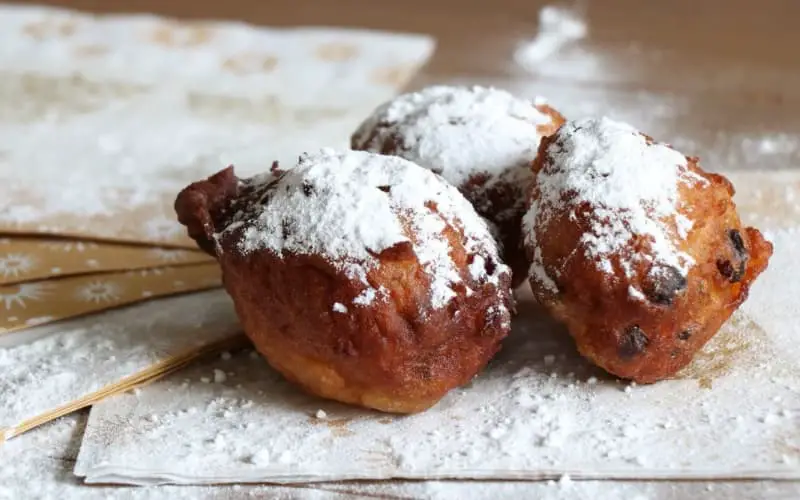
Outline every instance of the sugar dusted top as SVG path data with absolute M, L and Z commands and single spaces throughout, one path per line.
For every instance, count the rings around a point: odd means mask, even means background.
M 540 137 L 538 126 L 549 124 L 552 117 L 537 110 L 533 102 L 518 98 L 507 92 L 493 88 L 434 86 L 418 92 L 403 95 L 379 107 L 369 119 L 363 123 L 353 137 L 353 143 L 364 149 L 380 153 L 388 142 L 394 141 L 398 154 L 441 175 L 449 182 L 460 187 L 476 175 L 486 175 L 487 189 L 502 176 L 510 176 L 506 181 L 528 183 L 531 175 L 529 165 L 536 155 Z M 540 98 L 535 104 L 544 104 Z
M 531 206 L 524 219 L 527 246 L 533 250 L 531 277 L 555 292 L 553 277 L 544 270 L 539 240 L 546 236 L 535 233 L 556 213 L 572 213 L 573 218 L 582 205 L 591 207 L 590 228 L 582 237 L 579 247 L 601 272 L 616 273 L 609 257 L 616 256 L 625 275 L 631 277 L 637 264 L 644 261 L 671 267 L 686 273 L 694 263 L 691 257 L 680 249 L 678 243 L 686 238 L 693 225 L 692 221 L 679 212 L 680 202 L 679 185 L 708 182 L 690 169 L 684 156 L 666 145 L 654 143 L 629 125 L 604 118 L 568 122 L 554 135 L 534 184 L 539 193 L 531 201 Z M 634 252 L 629 247 L 635 237 L 643 237 L 650 241 L 650 252 Z M 641 295 L 632 290 L 631 296 Z
M 237 247 L 244 254 L 264 249 L 280 256 L 287 254 L 321 255 L 353 278 L 364 282 L 365 290 L 353 301 L 357 305 L 366 305 L 381 297 L 384 290 L 371 288 L 366 278 L 367 271 L 380 263 L 376 255 L 401 243 L 409 243 L 430 280 L 432 307 L 443 308 L 455 294 L 451 287 L 462 280 L 462 275 L 450 257 L 450 244 L 443 232 L 447 225 L 463 231 L 465 250 L 475 258 L 492 259 L 498 263 L 497 248 L 486 224 L 457 190 L 430 172 L 404 159 L 357 151 L 339 152 L 324 150 L 317 154 L 302 156 L 296 167 L 287 170 L 275 181 L 269 176 L 243 182 L 253 188 L 255 194 L 242 206 L 233 206 L 238 210 L 218 238 L 233 230 L 241 230 L 242 238 Z M 496 282 L 501 274 L 509 271 L 504 265 L 486 267 L 476 275 L 472 267 L 469 274 L 477 283 Z

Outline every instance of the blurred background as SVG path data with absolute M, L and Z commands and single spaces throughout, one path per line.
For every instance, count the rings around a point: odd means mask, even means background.
M 796 228 L 800 213 L 800 0 L 663 0 L 592 0 L 566 2 L 531 0 L 108 0 L 43 0 L 16 4 L 53 6 L 97 14 L 150 14 L 188 21 L 173 23 L 157 18 L 109 20 L 44 9 L 4 9 L 0 61 L 0 237 L 0 313 L 0 340 L 20 347 L 4 366 L 16 366 L 21 374 L 6 414 L 0 413 L 0 437 L 18 435 L 13 453 L 0 453 L 0 491 L 17 491 L 13 498 L 70 496 L 61 489 L 83 487 L 72 471 L 87 415 L 72 415 L 60 441 L 41 424 L 59 417 L 61 408 L 80 408 L 93 402 L 93 384 L 127 390 L 120 381 L 133 376 L 154 377 L 202 349 L 222 349 L 218 343 L 239 331 L 234 316 L 205 329 L 166 299 L 158 322 L 130 308 L 128 316 L 102 316 L 111 328 L 96 319 L 107 310 L 220 286 L 218 266 L 198 250 L 175 219 L 173 204 L 177 190 L 234 162 L 240 175 L 260 172 L 275 159 L 294 161 L 297 153 L 326 145 L 346 145 L 352 129 L 380 103 L 400 91 L 435 84 L 492 85 L 528 98 L 542 96 L 569 119 L 599 114 L 625 121 L 686 154 L 699 156 L 705 169 L 728 173 L 738 188 L 737 203 L 748 222 L 773 231 Z M 319 37 L 305 30 L 250 30 L 244 24 L 268 27 L 322 26 L 426 34 L 436 39 L 436 51 L 418 73 L 431 48 L 428 38 L 382 36 L 340 31 Z M 53 354 L 26 357 L 26 346 L 53 334 Z M 95 354 L 94 343 L 60 342 L 74 331 L 106 346 L 107 359 Z M 140 465 L 152 457 L 117 453 L 120 463 Z M 72 381 L 64 391 L 50 391 L 45 380 Z M 122 351 L 141 355 L 123 366 L 113 360 Z M 174 465 L 175 460 L 155 458 L 151 470 Z M 198 293 L 196 310 L 216 310 Z M 701 495 L 670 492 L 665 498 L 693 498 Z M 53 323 L 77 317 L 70 330 Z M 30 483 L 36 483 L 46 494 L 30 494 Z M 51 475 L 38 482 L 28 470 Z M 232 21 L 239 26 L 210 24 L 205 21 Z M 160 334 L 161 330 L 187 332 L 186 336 Z
M 455 74 L 494 75 L 515 73 L 508 64 L 510 55 L 520 40 L 533 36 L 536 31 L 540 10 L 551 3 L 538 0 L 408 0 L 401 2 L 358 0 L 245 0 L 209 1 L 181 0 L 47 0 L 34 3 L 72 8 L 93 12 L 147 12 L 190 19 L 227 19 L 272 26 L 323 25 L 406 31 L 433 34 L 439 41 L 439 50 L 427 71 L 429 76 L 450 76 Z M 762 78 L 770 79 L 772 71 L 790 67 L 795 71 L 800 70 L 796 49 L 800 44 L 800 31 L 796 28 L 800 14 L 800 3 L 792 0 L 766 0 L 756 3 L 743 0 L 674 0 L 659 2 L 643 2 L 635 0 L 587 0 L 559 4 L 581 11 L 591 28 L 592 42 L 600 46 L 669 52 L 674 58 L 666 65 L 659 65 L 664 71 L 708 64 L 715 66 L 747 65 Z M 650 81 L 654 86 L 658 80 L 654 73 Z
M 797 160 L 795 139 L 800 133 L 800 29 L 800 3 L 792 0 L 767 0 L 756 3 L 743 0 L 673 0 L 666 2 L 642 2 L 634 0 L 598 0 L 556 4 L 533 0 L 408 0 L 401 2 L 358 0 L 229 0 L 222 2 L 183 0 L 51 0 L 38 3 L 101 13 L 147 12 L 187 19 L 223 19 L 272 26 L 323 25 L 425 33 L 437 38 L 437 50 L 430 62 L 409 86 L 418 87 L 434 83 L 475 83 L 500 86 L 523 95 L 537 94 L 546 96 L 571 115 L 603 112 L 637 124 L 643 129 L 690 151 L 710 148 L 724 165 L 709 165 L 713 169 L 741 169 L 752 157 L 753 148 L 766 147 L 767 159 L 758 158 L 760 168 L 775 169 Z M 579 25 L 569 25 L 571 15 Z

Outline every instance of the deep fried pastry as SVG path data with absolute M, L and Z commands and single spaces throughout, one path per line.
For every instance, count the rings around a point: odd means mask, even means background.
M 647 384 L 669 376 L 687 364 L 747 297 L 749 287 L 767 265 L 773 248 L 755 228 L 743 228 L 732 200 L 734 188 L 725 177 L 701 170 L 697 158 L 687 157 L 623 124 L 604 118 L 568 122 L 553 135 L 543 140 L 534 166 L 535 178 L 530 195 L 530 207 L 524 218 L 525 247 L 531 261 L 530 280 L 535 296 L 552 314 L 566 324 L 583 356 L 615 375 Z
M 501 261 L 487 225 L 457 190 L 427 170 L 400 158 L 351 151 L 340 153 L 327 150 L 319 154 L 302 156 L 298 165 L 279 175 L 238 180 L 230 168 L 185 189 L 176 199 L 177 216 L 200 246 L 216 256 L 221 266 L 226 289 L 232 297 L 246 333 L 275 369 L 310 392 L 328 398 L 390 412 L 407 413 L 423 410 L 435 404 L 447 391 L 470 380 L 493 357 L 510 328 L 510 271 Z
M 532 178 L 530 166 L 535 157 L 541 137 L 551 134 L 564 122 L 564 118 L 540 98 L 533 102 L 517 98 L 507 92 L 491 88 L 435 86 L 421 91 L 400 96 L 378 108 L 354 133 L 351 140 L 352 148 L 403 157 L 433 171 L 460 189 L 478 212 L 496 225 L 503 248 L 504 259 L 512 268 L 515 286 L 521 284 L 527 276 L 527 265 L 520 239 L 520 221 L 525 209 L 526 194 Z

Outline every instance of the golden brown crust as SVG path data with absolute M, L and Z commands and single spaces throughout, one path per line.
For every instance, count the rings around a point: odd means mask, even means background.
M 376 255 L 380 264 L 366 271 L 366 281 L 376 290 L 382 290 L 381 297 L 369 304 L 356 304 L 353 300 L 363 292 L 363 282 L 346 273 L 322 256 L 285 252 L 280 256 L 265 249 L 249 252 L 236 251 L 245 227 L 220 234 L 217 257 L 223 271 L 223 282 L 234 303 L 246 334 L 274 368 L 309 392 L 327 398 L 389 412 L 412 413 L 431 407 L 451 389 L 469 381 L 499 349 L 499 342 L 509 332 L 511 301 L 508 271 L 500 273 L 498 283 L 478 282 L 469 268 L 476 256 L 463 246 L 465 240 L 461 228 L 448 224 L 444 231 L 451 248 L 450 253 L 462 280 L 452 287 L 457 296 L 440 309 L 430 307 L 429 279 L 409 244 L 399 244 Z M 263 190 L 241 190 L 237 195 L 212 177 L 178 196 L 179 219 L 190 228 L 203 226 L 205 220 L 217 221 L 212 232 L 219 233 L 230 222 L 224 214 L 234 212 L 228 208 L 217 210 L 222 216 L 209 213 L 207 200 L 228 197 L 226 207 L 247 205 L 263 199 Z M 209 235 L 200 235 L 198 243 L 204 244 Z M 502 266 L 488 259 L 484 266 Z M 206 193 L 203 197 L 191 193 Z
M 538 240 L 546 272 L 555 281 L 557 292 L 551 291 L 538 280 L 530 280 L 536 297 L 557 318 L 565 323 L 583 355 L 612 374 L 642 383 L 650 383 L 669 377 L 690 362 L 693 356 L 717 331 L 747 297 L 749 287 L 765 268 L 772 253 L 772 247 L 755 228 L 743 228 L 732 199 L 733 187 L 724 176 L 704 172 L 695 158 L 687 158 L 688 170 L 708 181 L 701 189 L 694 185 L 680 183 L 681 214 L 695 223 L 684 241 L 674 242 L 696 262 L 685 276 L 676 268 L 665 268 L 654 274 L 642 261 L 629 277 L 621 273 L 618 256 L 610 257 L 616 273 L 601 272 L 591 260 L 576 255 L 575 251 L 582 236 L 590 231 L 594 208 L 586 204 L 576 210 L 563 210 L 535 230 L 546 237 Z M 552 136 L 542 141 L 533 171 L 539 172 L 553 159 L 549 154 L 549 146 L 557 139 Z M 648 252 L 649 244 L 643 237 L 629 243 L 633 251 Z M 643 297 L 632 296 L 630 288 L 642 291 Z M 534 188 L 532 198 L 541 194 Z M 528 247 L 530 258 L 535 249 Z
M 554 108 L 547 104 L 535 104 L 534 107 L 540 112 L 550 117 L 550 122 L 537 126 L 537 130 L 542 137 L 549 137 L 554 133 L 566 122 L 566 118 Z
M 313 256 L 292 256 L 282 259 L 259 252 L 243 259 L 228 251 L 221 258 L 226 288 L 232 296 L 245 330 L 258 348 L 278 371 L 311 393 L 324 397 L 389 412 L 412 413 L 431 407 L 451 389 L 469 381 L 499 349 L 499 342 L 507 333 L 506 318 L 488 313 L 496 305 L 494 295 L 479 292 L 470 297 L 463 294 L 442 310 L 421 318 L 419 311 L 426 308 L 427 296 L 417 259 L 400 256 L 396 258 L 381 256 L 381 265 L 367 277 L 369 281 L 387 287 L 390 299 L 365 306 L 350 305 L 359 292 L 359 285 L 334 269 L 323 259 Z M 335 312 L 331 306 L 336 303 L 349 305 L 347 313 Z

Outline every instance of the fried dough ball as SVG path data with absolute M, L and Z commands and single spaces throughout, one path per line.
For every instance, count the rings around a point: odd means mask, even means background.
M 525 209 L 526 196 L 532 177 L 531 167 L 541 138 L 552 133 L 564 122 L 564 117 L 539 98 L 534 102 L 515 97 L 507 92 L 493 88 L 434 86 L 421 91 L 400 96 L 378 108 L 358 129 L 351 138 L 351 148 L 406 158 L 440 175 L 460 190 L 473 205 L 479 214 L 495 224 L 499 239 L 502 244 L 504 261 L 512 267 L 514 286 L 521 284 L 527 276 L 527 262 L 521 245 L 520 222 Z
M 412 413 L 431 407 L 451 389 L 467 382 L 493 357 L 510 328 L 511 294 L 509 268 L 502 263 L 487 224 L 457 190 L 427 170 L 401 158 L 377 155 L 365 152 L 325 150 L 319 154 L 302 156 L 297 166 L 279 174 L 238 180 L 230 168 L 185 189 L 176 200 L 177 215 L 201 248 L 211 251 L 221 265 L 225 288 L 232 297 L 245 331 L 270 364 L 288 379 L 319 396 L 387 412 Z
M 767 266 L 773 247 L 755 228 L 743 228 L 732 199 L 734 188 L 724 176 L 704 172 L 696 158 L 685 156 L 624 124 L 604 118 L 568 122 L 549 138 L 543 140 L 534 167 L 536 177 L 530 193 L 530 207 L 524 218 L 525 247 L 531 260 L 530 281 L 536 298 L 558 319 L 566 324 L 582 355 L 614 375 L 642 383 L 651 383 L 670 376 L 686 365 L 747 297 L 750 285 Z

